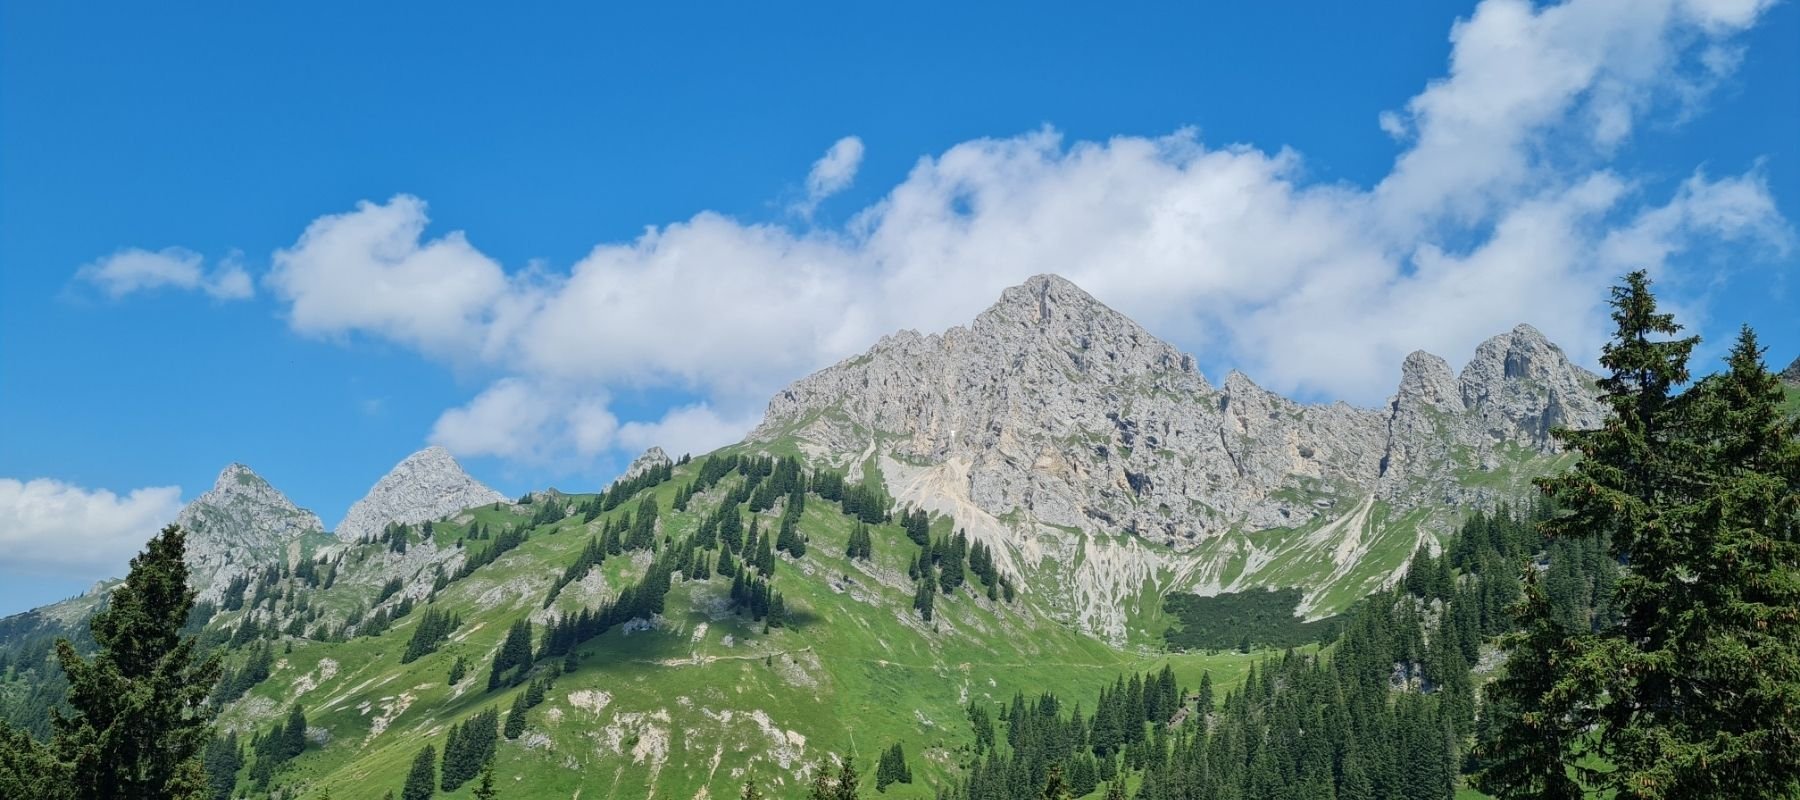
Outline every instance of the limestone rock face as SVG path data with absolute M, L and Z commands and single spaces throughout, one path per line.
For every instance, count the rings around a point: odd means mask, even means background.
M 1480 346 L 1458 380 L 1464 405 L 1476 421 L 1475 428 L 1494 442 L 1508 441 L 1546 449 L 1551 443 L 1550 433 L 1555 427 L 1596 428 L 1604 418 L 1604 408 L 1595 400 L 1594 375 L 1571 365 L 1563 353 L 1532 326 L 1520 324 L 1509 333 L 1489 339 Z
M 1788 367 L 1778 375 L 1784 382 L 1800 384 L 1800 357 L 1797 357 Z
M 344 541 L 356 541 L 376 537 L 388 523 L 416 524 L 445 517 L 467 508 L 505 501 L 506 497 L 468 475 L 450 453 L 441 447 L 432 446 L 408 456 L 374 484 L 367 495 L 353 504 L 334 532 Z
M 752 442 L 791 435 L 812 453 L 842 458 L 884 447 L 893 459 L 912 464 L 957 463 L 970 502 L 989 515 L 1111 533 L 1129 533 L 1183 550 L 1226 531 L 1295 527 L 1318 515 L 1345 511 L 1371 495 L 1402 507 L 1427 503 L 1492 503 L 1452 478 L 1455 469 L 1490 470 L 1513 448 L 1551 454 L 1554 426 L 1594 426 L 1603 416 L 1590 375 L 1535 330 L 1523 325 L 1483 343 L 1459 376 L 1442 358 L 1421 352 L 1406 358 L 1396 395 L 1386 408 L 1297 404 L 1233 372 L 1216 388 L 1196 369 L 1194 360 L 1060 277 L 1045 275 L 1011 288 L 969 326 L 926 337 L 907 330 L 884 338 L 871 351 L 806 377 L 774 396 Z
M 202 600 L 216 600 L 230 579 L 257 565 L 278 563 L 285 558 L 291 543 L 308 534 L 317 534 L 324 530 L 318 515 L 298 507 L 245 464 L 232 463 L 221 472 L 212 488 L 182 509 L 175 521 L 188 533 L 186 546 L 192 584 L 198 588 Z
M 621 477 L 620 481 L 629 481 L 653 469 L 670 466 L 673 464 L 673 460 L 658 446 L 652 446 L 633 461 L 627 470 Z

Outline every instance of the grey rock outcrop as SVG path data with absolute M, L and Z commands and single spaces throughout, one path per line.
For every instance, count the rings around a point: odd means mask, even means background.
M 449 452 L 437 445 L 409 455 L 372 486 L 368 494 L 353 504 L 335 532 L 344 541 L 359 541 L 377 536 L 389 523 L 416 524 L 445 517 L 465 509 L 507 500 L 505 496 L 469 476 Z
M 1789 383 L 1800 384 L 1800 357 L 1797 357 L 1788 367 L 1778 375 L 1784 381 Z
M 320 534 L 324 529 L 318 515 L 294 505 L 288 498 L 244 464 L 232 463 L 221 472 L 212 488 L 183 508 L 175 520 L 187 533 L 187 557 L 191 573 L 190 582 L 199 590 L 201 600 L 216 600 L 230 579 L 257 565 L 277 563 L 286 558 L 291 544 L 308 534 Z
M 1458 376 L 1442 358 L 1417 352 L 1405 360 L 1397 393 L 1385 409 L 1363 409 L 1344 404 L 1306 405 L 1286 399 L 1233 372 L 1215 389 L 1195 367 L 1195 361 L 1062 278 L 1045 275 L 1009 289 L 968 327 L 928 336 L 906 331 L 884 338 L 870 351 L 807 377 L 774 396 L 752 442 L 791 435 L 814 454 L 843 456 L 889 447 L 893 458 L 912 464 L 967 463 L 967 500 L 993 517 L 1026 517 L 1049 525 L 1136 535 L 1183 550 L 1224 532 L 1296 526 L 1375 496 L 1402 508 L 1425 503 L 1492 504 L 1494 498 L 1457 480 L 1457 472 L 1490 470 L 1519 453 L 1554 454 L 1553 427 L 1597 425 L 1603 414 L 1592 389 L 1594 379 L 1534 329 L 1523 325 L 1483 343 Z
M 659 446 L 652 446 L 635 459 L 619 480 L 624 481 L 629 481 L 653 469 L 672 466 L 673 461 Z

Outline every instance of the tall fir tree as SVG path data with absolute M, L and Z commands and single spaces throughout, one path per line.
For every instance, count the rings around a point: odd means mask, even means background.
M 1593 728 L 1595 735 L 1562 740 L 1560 760 L 1596 788 L 1641 798 L 1790 797 L 1800 785 L 1800 723 L 1790 711 L 1800 697 L 1800 574 L 1796 574 L 1796 488 L 1800 481 L 1794 426 L 1779 413 L 1780 396 L 1764 366 L 1754 336 L 1746 332 L 1733 350 L 1727 372 L 1677 392 L 1689 380 L 1688 357 L 1697 342 L 1656 306 L 1647 277 L 1635 272 L 1613 294 L 1615 333 L 1600 359 L 1609 373 L 1599 382 L 1610 413 L 1599 430 L 1555 433 L 1581 459 L 1567 474 L 1539 481 L 1563 511 L 1543 525 L 1552 538 L 1608 542 L 1610 557 L 1625 565 L 1609 603 L 1612 619 L 1595 632 L 1573 632 L 1566 657 L 1548 661 L 1532 648 L 1522 651 L 1527 660 L 1550 663 L 1550 674 L 1538 678 L 1539 693 L 1523 692 L 1493 733 L 1501 741 L 1528 737 L 1533 722 L 1559 717 L 1557 724 Z M 1530 789 L 1490 767 L 1489 786 L 1517 795 Z M 1612 768 L 1603 773 L 1579 768 L 1587 741 Z M 1549 774 L 1541 764 L 1513 774 L 1526 777 Z
M 1584 729 L 1587 720 L 1570 708 L 1567 692 L 1559 688 L 1557 665 L 1573 656 L 1569 630 L 1556 620 L 1533 565 L 1524 568 L 1524 593 L 1516 612 L 1522 629 L 1503 637 L 1500 644 L 1507 656 L 1505 672 L 1485 688 L 1482 713 L 1493 733 L 1478 745 L 1476 753 L 1482 768 L 1473 781 L 1478 788 L 1497 797 L 1548 800 L 1578 800 L 1584 795 L 1580 783 L 1571 775 L 1570 758 L 1580 759 Z
M 401 800 L 429 800 L 435 793 L 437 784 L 435 767 L 436 761 L 434 747 L 427 745 L 416 754 L 401 794 Z
M 197 799 L 206 796 L 208 787 L 200 757 L 210 738 L 211 712 L 206 700 L 220 674 L 218 656 L 196 657 L 196 639 L 181 635 L 196 594 L 188 585 L 184 531 L 173 525 L 164 528 L 132 562 L 126 582 L 112 594 L 107 609 L 94 616 L 90 626 L 99 649 L 90 660 L 80 656 L 66 639 L 57 643 L 57 656 L 68 679 L 69 716 L 53 711 L 51 751 L 72 797 L 82 800 L 153 798 Z

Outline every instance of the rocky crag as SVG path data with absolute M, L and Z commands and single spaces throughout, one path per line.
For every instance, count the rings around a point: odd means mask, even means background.
M 323 526 L 318 515 L 297 506 L 247 466 L 235 462 L 221 471 L 212 488 L 181 509 L 175 521 L 187 531 L 187 551 L 193 585 L 199 590 L 202 600 L 216 600 L 229 581 L 253 565 L 280 563 L 298 555 L 303 539 L 323 536 Z
M 622 481 L 630 481 L 652 470 L 673 465 L 673 461 L 662 448 L 653 445 L 631 462 L 626 472 L 617 480 Z
M 367 494 L 353 505 L 334 531 L 339 538 L 348 541 L 360 541 L 379 535 L 388 523 L 415 524 L 443 518 L 467 508 L 507 501 L 506 497 L 469 476 L 449 452 L 441 447 L 432 446 L 408 456 L 375 483 Z
M 751 443 L 791 442 L 814 459 L 849 468 L 878 469 L 896 498 L 953 515 L 975 535 L 1005 546 L 1015 569 L 1052 573 L 1048 588 L 1070 595 L 1072 614 L 1105 633 L 1121 636 L 1133 594 L 1182 588 L 1213 592 L 1292 581 L 1310 591 L 1308 605 L 1323 607 L 1336 582 L 1355 577 L 1358 588 L 1396 573 L 1415 546 L 1448 528 L 1460 508 L 1490 507 L 1519 493 L 1531 469 L 1559 459 L 1551 429 L 1597 425 L 1604 413 L 1594 397 L 1594 378 L 1525 324 L 1484 342 L 1459 374 L 1440 357 L 1418 351 L 1405 359 L 1396 395 L 1382 409 L 1289 401 L 1234 371 L 1214 387 L 1192 359 L 1062 278 L 1041 275 L 1010 289 L 970 325 L 927 337 L 908 330 L 885 338 L 869 351 L 803 379 L 775 396 Z M 1318 532 L 1334 525 L 1327 538 L 1310 543 L 1307 569 L 1259 577 L 1294 541 L 1244 535 L 1261 531 Z M 1400 560 L 1358 570 L 1379 532 L 1395 533 L 1404 518 L 1407 537 Z

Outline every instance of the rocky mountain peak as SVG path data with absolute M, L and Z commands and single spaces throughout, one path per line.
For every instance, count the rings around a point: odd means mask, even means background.
M 620 480 L 629 481 L 651 470 L 672 465 L 674 461 L 658 446 L 651 446 L 633 461 Z
M 1552 445 L 1550 431 L 1559 426 L 1596 428 L 1604 417 L 1604 409 L 1595 400 L 1595 375 L 1569 361 L 1563 351 L 1532 326 L 1521 324 L 1511 331 L 1484 341 L 1457 380 L 1464 407 L 1478 417 L 1486 435 L 1495 441 L 1514 439 L 1542 448 Z
M 1433 407 L 1462 409 L 1461 393 L 1454 373 L 1447 361 L 1436 355 L 1422 351 L 1414 351 L 1405 358 L 1402 364 L 1400 384 L 1396 395 L 1400 402 L 1417 401 Z
M 296 505 L 245 464 L 233 463 L 222 469 L 212 488 L 184 507 L 175 520 L 188 532 L 187 549 L 193 581 L 204 599 L 214 599 L 226 583 L 248 565 L 267 563 L 283 557 L 291 542 L 307 534 L 324 530 L 319 516 Z
M 1786 382 L 1795 383 L 1800 383 L 1800 357 L 1797 357 L 1786 369 L 1779 373 L 1779 377 Z
M 406 457 L 373 485 L 369 492 L 352 506 L 335 531 L 344 540 L 358 540 L 375 537 L 389 523 L 414 524 L 441 518 L 468 508 L 506 500 L 505 496 L 469 476 L 451 454 L 441 446 L 431 446 Z
M 1198 375 L 1193 359 L 1150 334 L 1131 319 L 1109 307 L 1061 276 L 1044 274 L 1002 291 L 1000 299 L 977 317 L 968 329 L 954 329 L 944 336 L 989 340 L 995 350 L 1006 351 L 1035 351 L 1055 354 L 1078 374 L 1106 379 L 1129 373 L 1186 372 Z

